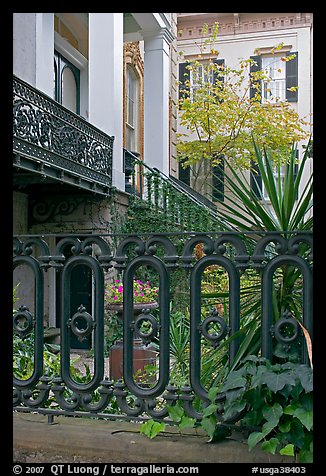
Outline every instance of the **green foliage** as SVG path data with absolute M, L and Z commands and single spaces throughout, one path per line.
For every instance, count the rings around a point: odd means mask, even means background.
M 185 383 L 188 378 L 189 370 L 189 354 L 190 330 L 189 311 L 184 313 L 179 311 L 171 312 L 170 323 L 170 355 L 172 364 L 170 377 L 173 382 L 181 387 Z
M 165 425 L 164 423 L 160 423 L 153 420 L 149 420 L 146 422 L 141 424 L 140 428 L 140 432 L 149 438 L 152 439 L 154 438 L 165 429 Z
M 239 231 L 245 230 L 250 231 L 254 230 L 269 231 L 283 232 L 300 230 L 311 231 L 313 222 L 312 211 L 312 174 L 308 179 L 305 185 L 302 184 L 303 172 L 307 167 L 309 146 L 305 151 L 298 167 L 297 174 L 294 179 L 294 172 L 297 162 L 294 145 L 288 159 L 283 181 L 281 181 L 282 160 L 272 162 L 269 150 L 263 150 L 253 141 L 256 156 L 257 170 L 262 179 L 267 195 L 267 199 L 259 199 L 253 191 L 242 169 L 233 165 L 227 160 L 228 173 L 224 176 L 227 192 L 224 202 L 220 201 L 221 207 L 219 213 L 230 226 Z M 260 321 L 261 311 L 260 290 L 260 276 L 253 271 L 246 276 L 247 272 L 242 276 L 241 293 L 241 320 L 239 333 L 240 347 L 233 364 L 233 368 L 247 355 L 258 353 L 260 346 L 260 334 L 261 330 Z M 302 318 L 302 276 L 300 271 L 292 266 L 283 266 L 274 273 L 274 281 L 272 301 L 274 322 L 281 318 L 285 312 L 289 311 L 300 323 Z M 285 348 L 282 343 L 275 345 L 274 352 L 275 357 L 282 362 L 289 360 L 294 362 L 298 361 L 300 354 L 300 342 L 290 344 L 291 348 Z M 297 253 L 306 260 L 310 251 L 307 244 L 301 243 Z M 228 302 L 228 289 L 224 295 L 222 289 L 215 292 L 215 298 L 224 299 L 224 307 Z M 275 246 L 272 242 L 269 248 L 269 259 L 278 254 Z M 255 240 L 247 237 L 245 242 L 249 250 L 255 246 Z M 210 299 L 214 296 L 211 292 Z
M 218 55 L 213 46 L 216 40 L 216 30 L 210 38 L 200 44 L 198 57 L 188 61 L 188 77 L 184 83 L 185 89 L 180 84 L 180 89 L 183 94 L 180 104 L 180 124 L 186 129 L 185 133 L 179 134 L 179 141 L 177 147 L 179 158 L 183 160 L 185 165 L 191 165 L 205 158 L 212 159 L 222 154 L 231 161 L 235 160 L 243 168 L 249 168 L 252 160 L 255 161 L 255 153 L 251 139 L 253 133 L 259 140 L 259 145 L 268 147 L 272 152 L 272 156 L 282 157 L 284 163 L 293 142 L 299 142 L 308 138 L 307 129 L 310 124 L 306 118 L 301 118 L 288 101 L 276 98 L 271 102 L 261 101 L 262 93 L 262 83 L 268 83 L 271 79 L 266 71 L 257 69 L 257 63 L 252 59 L 241 59 L 237 67 L 222 66 L 212 61 L 204 65 L 201 60 L 201 55 L 207 53 Z M 195 76 L 197 85 L 195 94 L 190 92 L 190 75 Z M 282 58 L 283 62 L 292 61 L 296 55 L 289 55 Z M 203 68 L 204 74 L 197 74 L 198 68 Z M 249 89 L 254 90 L 254 94 L 250 98 Z M 276 45 L 274 54 L 280 49 Z
M 271 152 L 268 148 L 261 149 L 254 138 L 253 141 L 257 166 L 257 171 L 261 177 L 267 195 L 267 199 L 257 197 L 240 167 L 233 165 L 226 159 L 229 173 L 224 176 L 227 192 L 224 202 L 220 202 L 221 206 L 220 214 L 229 223 L 237 229 L 248 230 L 288 231 L 295 230 L 312 230 L 312 195 L 313 191 L 312 182 L 313 178 L 311 173 L 306 183 L 302 184 L 304 170 L 307 166 L 309 143 L 301 159 L 296 176 L 294 172 L 297 163 L 296 154 L 296 148 L 294 144 L 287 158 L 286 170 L 282 182 L 282 162 L 280 157 L 272 162 Z
M 294 456 L 301 462 L 312 462 L 313 420 L 313 400 L 312 369 L 306 365 L 296 364 L 289 362 L 282 364 L 273 364 L 267 359 L 252 355 L 244 359 L 238 369 L 231 371 L 223 384 L 219 387 L 213 387 L 209 393 L 212 403 L 205 410 L 201 425 L 212 440 L 215 430 L 222 424 L 217 420 L 216 411 L 222 416 L 222 423 L 227 424 L 228 420 L 235 418 L 239 412 L 246 411 L 241 421 L 241 427 L 248 435 L 248 447 L 251 451 L 259 442 L 263 450 L 274 454 L 278 452 L 284 455 Z M 223 405 L 215 402 L 217 393 L 226 395 Z
M 196 425 L 196 420 L 187 416 L 184 411 L 184 409 L 181 402 L 177 401 L 174 405 L 168 405 L 167 407 L 169 414 L 169 415 L 174 422 L 178 424 L 180 431 L 187 428 L 192 428 Z
M 170 417 L 178 426 L 180 432 L 187 428 L 195 428 L 196 420 L 185 415 L 185 413 L 181 402 L 177 401 L 175 404 L 167 406 L 168 412 Z M 141 424 L 140 428 L 140 432 L 151 439 L 157 436 L 159 433 L 164 432 L 166 427 L 165 423 L 159 423 L 151 419 L 146 422 Z

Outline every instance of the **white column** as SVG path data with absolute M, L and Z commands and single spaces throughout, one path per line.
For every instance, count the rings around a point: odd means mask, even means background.
M 169 60 L 169 44 L 173 38 L 172 34 L 166 29 L 162 29 L 160 32 L 150 36 L 144 35 L 144 138 L 144 157 L 145 163 L 151 167 L 155 167 L 167 175 L 169 174 L 169 83 L 170 79 Z
M 51 97 L 53 97 L 54 83 L 54 13 L 37 13 L 36 16 L 36 87 Z
M 52 97 L 53 93 L 53 68 L 54 40 L 54 17 L 53 13 L 15 13 L 13 17 L 13 70 L 14 74 L 45 93 Z
M 123 13 L 89 13 L 89 116 L 89 122 L 97 127 L 110 136 L 114 135 L 113 154 L 113 171 L 112 184 L 120 190 L 124 190 L 123 156 L 122 152 L 123 150 Z

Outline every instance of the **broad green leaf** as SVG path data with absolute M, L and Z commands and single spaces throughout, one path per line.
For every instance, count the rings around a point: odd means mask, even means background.
M 217 420 L 215 416 L 213 415 L 208 416 L 210 417 L 204 417 L 201 421 L 201 425 L 202 427 L 206 432 L 211 439 L 213 437 L 216 426 Z
M 246 406 L 246 401 L 242 400 L 243 401 L 237 401 L 233 403 L 229 406 L 227 408 L 223 415 L 223 421 L 226 421 L 232 418 L 238 413 L 242 411 Z
M 180 402 L 178 402 L 174 405 L 171 405 L 167 406 L 168 411 L 169 415 L 175 423 L 176 422 L 180 422 L 181 419 L 184 414 L 184 410 L 182 406 L 180 406 Z
M 278 428 L 282 433 L 286 433 L 290 431 L 291 427 L 291 420 L 287 420 L 283 422 L 279 422 Z
M 308 430 L 309 431 L 312 429 L 313 425 L 313 411 L 308 411 L 303 408 L 297 408 L 294 413 L 293 416 L 294 416 L 300 420 L 300 421 Z
M 235 389 L 241 387 L 245 387 L 247 382 L 245 378 L 238 375 L 229 374 L 227 381 L 226 381 L 221 390 L 224 392 L 228 391 L 226 390 Z
M 279 440 L 276 438 L 272 438 L 268 440 L 263 442 L 262 441 L 261 448 L 262 450 L 275 454 L 277 446 L 279 445 Z
M 273 420 L 279 420 L 283 413 L 283 409 L 281 405 L 279 403 L 275 403 L 273 406 L 269 407 L 265 407 L 263 410 L 263 414 L 264 418 L 268 421 Z
M 298 365 L 296 372 L 300 380 L 302 386 L 306 392 L 310 392 L 313 391 L 313 373 L 312 368 L 306 365 L 300 365 L 299 367 Z
M 149 438 L 152 439 L 157 436 L 160 432 L 164 431 L 166 425 L 163 423 L 156 422 L 153 420 L 149 420 L 146 422 L 141 424 L 140 428 L 140 432 Z
M 312 392 L 308 392 L 310 393 L 305 393 L 300 396 L 300 403 L 301 403 L 303 408 L 308 411 L 313 410 L 313 396 Z
M 266 436 L 278 425 L 279 419 L 271 419 L 264 423 L 262 427 L 262 433 L 264 436 L 264 437 Z
M 313 463 L 313 455 L 312 451 L 303 449 L 303 450 L 300 451 L 298 455 L 300 464 L 301 463 Z
M 262 440 L 265 436 L 262 432 L 254 432 L 250 434 L 247 441 L 249 450 L 250 452 L 254 446 Z
M 294 403 L 287 406 L 283 409 L 284 414 L 293 415 L 297 409 L 301 407 L 300 404 L 296 403 Z
M 215 413 L 218 407 L 218 405 L 214 404 L 209 404 L 203 411 L 203 416 L 206 417 Z
M 287 444 L 287 445 L 283 447 L 280 451 L 280 454 L 284 455 L 293 456 L 294 456 L 294 445 L 292 444 Z
M 294 378 L 290 373 L 286 372 L 280 373 L 278 374 L 272 371 L 267 371 L 262 378 L 262 383 L 265 383 L 268 387 L 271 390 L 275 393 L 284 388 L 285 385 L 292 383 L 295 383 Z
M 180 430 L 182 430 L 186 428 L 194 428 L 196 421 L 196 419 L 191 418 L 184 415 L 183 415 L 180 421 L 178 427 L 179 425 Z

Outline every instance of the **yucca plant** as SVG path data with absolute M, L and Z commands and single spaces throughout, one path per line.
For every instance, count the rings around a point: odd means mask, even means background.
M 224 186 L 228 192 L 225 196 L 225 201 L 219 201 L 221 208 L 218 213 L 235 229 L 241 231 L 245 230 L 280 231 L 287 232 L 297 230 L 311 230 L 313 220 L 309 213 L 312 208 L 312 173 L 309 177 L 300 196 L 299 189 L 302 182 L 303 172 L 309 157 L 309 143 L 298 166 L 297 174 L 295 170 L 297 162 L 295 144 L 292 148 L 286 162 L 276 159 L 272 160 L 271 155 L 267 148 L 261 149 L 253 139 L 257 168 L 260 175 L 267 196 L 267 200 L 261 192 L 261 198 L 254 192 L 243 170 L 232 165 L 230 160 L 224 159 L 229 172 L 224 175 Z M 258 189 L 262 192 L 253 172 L 253 179 Z M 282 165 L 286 165 L 282 181 Z M 219 176 L 215 179 L 221 180 Z
M 275 231 L 286 237 L 290 236 L 289 232 L 300 230 L 307 231 L 312 230 L 313 219 L 312 214 L 312 197 L 313 191 L 311 174 L 299 194 L 303 180 L 303 172 L 309 158 L 309 143 L 299 164 L 297 160 L 295 144 L 293 145 L 287 161 L 273 160 L 267 148 L 262 149 L 253 140 L 256 158 L 256 169 L 261 177 L 262 183 L 265 190 L 265 198 L 261 192 L 261 198 L 254 192 L 244 171 L 225 159 L 225 164 L 229 171 L 224 177 L 224 186 L 227 191 L 224 201 L 220 201 L 219 215 L 229 224 L 229 227 L 240 232 L 247 231 L 257 231 L 257 236 L 264 232 Z M 246 355 L 259 353 L 260 344 L 260 319 L 261 315 L 260 286 L 255 281 L 251 286 L 247 284 L 245 289 L 241 288 L 241 323 L 240 330 L 235 337 L 239 337 L 241 344 L 237 355 L 232 365 L 233 369 Z M 296 319 L 300 322 L 302 314 L 302 279 L 300 271 L 292 266 L 283 266 L 274 275 L 273 314 L 275 322 L 280 318 L 285 310 L 289 310 Z M 276 357 L 291 359 L 295 361 L 298 355 L 298 351 L 294 350 L 293 355 L 282 353 L 281 346 L 275 348 Z M 299 251 L 300 256 L 307 256 L 310 248 L 305 244 L 301 244 Z M 244 235 L 248 247 L 253 247 L 255 243 L 254 239 Z M 253 179 L 259 189 L 258 182 L 254 175 Z M 281 170 L 284 165 L 285 172 L 282 177 Z M 272 247 L 270 251 L 273 256 L 273 251 Z

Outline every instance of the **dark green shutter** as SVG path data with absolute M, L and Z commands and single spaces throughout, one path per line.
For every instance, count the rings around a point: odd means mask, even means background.
M 300 164 L 296 163 L 294 165 L 293 177 L 293 181 L 295 181 L 298 173 L 298 169 L 299 165 Z M 296 159 L 300 158 L 299 157 L 299 151 L 297 148 L 296 153 Z M 298 192 L 297 190 L 296 197 L 296 201 L 298 198 Z
M 258 56 L 252 56 L 249 58 L 253 60 L 258 64 L 251 64 L 250 67 L 250 73 L 253 73 L 261 70 L 262 64 L 262 60 L 261 56 L 257 55 Z M 257 91 L 258 90 L 251 86 L 250 89 L 250 99 L 252 99 L 255 95 Z
M 219 74 L 219 71 L 214 71 L 214 85 L 216 81 L 219 80 L 223 82 L 224 82 L 224 75 Z M 224 66 L 225 62 L 225 60 L 223 59 L 216 59 L 218 60 L 214 60 L 213 63 L 218 65 L 220 66 Z
M 188 166 L 184 168 L 182 165 L 182 161 L 180 161 L 178 165 L 179 167 L 179 180 L 188 185 L 189 187 L 190 185 L 190 166 Z
M 252 162 L 250 174 L 250 183 L 252 191 L 257 197 L 257 198 L 262 199 L 262 178 L 257 164 Z
M 294 54 L 297 56 L 293 59 L 286 62 L 286 97 L 287 101 L 292 102 L 297 102 L 298 100 L 298 92 L 297 90 L 293 91 L 289 91 L 288 88 L 295 87 L 299 86 L 298 85 L 298 52 L 292 53 L 294 52 L 289 52 L 288 51 L 287 56 Z
M 224 83 L 224 75 L 220 74 L 219 75 L 219 70 L 215 71 L 214 70 L 213 77 L 213 82 L 214 86 L 217 82 L 218 81 L 222 81 L 220 82 Z M 225 59 L 217 59 L 212 62 L 218 64 L 216 65 L 224 66 L 225 61 L 223 60 Z M 221 103 L 221 100 L 220 101 Z
M 187 95 L 184 90 L 189 91 L 189 87 L 184 83 L 190 78 L 190 73 L 187 67 L 188 67 L 188 63 L 179 63 L 179 100 L 183 100 Z
M 220 162 L 216 165 L 212 167 L 212 200 L 215 201 L 223 201 L 224 199 L 224 163 L 223 156 L 220 157 Z

